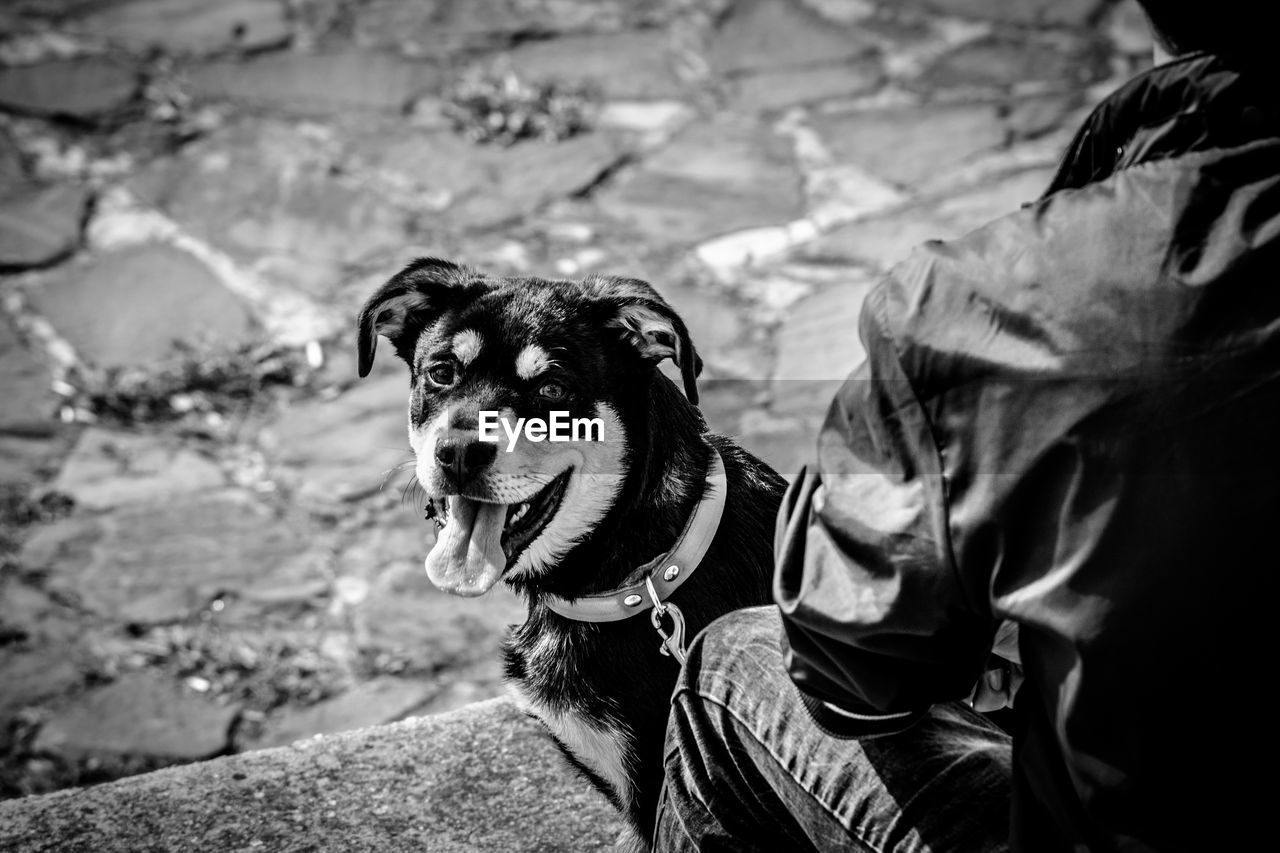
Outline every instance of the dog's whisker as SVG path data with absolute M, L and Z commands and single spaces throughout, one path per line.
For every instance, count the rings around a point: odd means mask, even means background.
M 418 479 L 415 473 L 402 488 L 401 501 L 402 505 L 407 501 L 412 501 L 415 503 L 424 503 L 427 499 L 427 495 L 426 491 Z
M 395 475 L 404 470 L 416 466 L 416 459 L 407 459 L 387 469 L 382 473 L 382 477 L 379 486 L 379 490 L 385 488 Z

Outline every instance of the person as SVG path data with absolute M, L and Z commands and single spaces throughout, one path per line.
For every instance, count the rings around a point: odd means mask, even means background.
M 801 472 L 783 501 L 776 541 L 775 607 L 738 611 L 715 622 L 694 640 L 672 700 L 654 845 L 658 850 L 1117 851 L 1255 849 L 1270 835 L 1278 738 L 1270 732 L 1280 492 L 1280 109 L 1261 3 L 1141 0 L 1167 58 L 1103 100 L 1081 127 L 1042 199 L 958 240 L 924 244 L 885 278 L 865 301 L 859 323 L 868 358 L 840 388 L 819 435 L 816 465 Z M 1005 733 L 969 703 L 1002 623 L 1016 626 L 1022 675 Z

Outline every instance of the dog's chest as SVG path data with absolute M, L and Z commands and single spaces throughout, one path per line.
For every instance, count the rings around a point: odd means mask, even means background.
M 548 728 L 551 732 L 581 763 L 606 782 L 622 805 L 628 804 L 631 799 L 632 782 L 626 759 L 625 735 L 619 730 L 573 712 L 559 712 L 539 703 L 526 693 L 524 697 L 529 708 Z
M 633 787 L 629 737 L 623 725 L 611 717 L 606 706 L 583 679 L 584 673 L 576 664 L 584 663 L 556 632 L 545 632 L 522 649 L 524 676 L 511 682 L 523 703 L 580 762 L 609 785 L 619 802 L 625 807 L 631 799 Z

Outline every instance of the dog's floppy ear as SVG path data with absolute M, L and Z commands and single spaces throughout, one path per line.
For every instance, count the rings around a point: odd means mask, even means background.
M 679 368 L 687 398 L 695 405 L 699 402 L 696 378 L 702 371 L 702 363 L 683 321 L 665 300 L 647 283 L 633 279 L 598 276 L 586 281 L 607 312 L 605 326 L 622 330 L 622 335 L 636 350 L 643 360 L 656 364 L 669 357 Z
M 451 304 L 470 291 L 476 275 L 466 268 L 436 258 L 419 258 L 408 265 L 377 290 L 365 303 L 358 316 L 358 374 L 363 378 L 368 374 L 373 364 L 378 334 L 387 337 L 396 349 L 398 355 L 408 363 L 412 361 L 413 348 L 418 335 Z

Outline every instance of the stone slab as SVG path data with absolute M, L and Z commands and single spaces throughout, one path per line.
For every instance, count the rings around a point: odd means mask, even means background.
M 506 149 L 498 149 L 488 145 L 483 153 L 472 153 L 488 177 L 486 183 L 476 188 L 450 206 L 445 215 L 451 223 L 479 228 L 491 228 L 519 220 L 549 203 L 587 191 L 605 173 L 612 169 L 629 154 L 619 138 L 598 132 L 578 136 L 559 142 L 525 141 Z
M 0 198 L 5 197 L 17 191 L 28 180 L 21 150 L 4 128 L 0 128 Z
M 700 382 L 700 407 L 711 431 L 731 437 L 742 447 L 757 456 L 785 478 L 793 478 L 802 465 L 813 462 L 819 418 L 778 417 L 770 414 L 769 401 L 776 383 L 759 379 L 746 380 L 732 379 Z
M 174 341 L 208 340 L 229 346 L 252 339 L 255 323 L 247 306 L 221 284 L 218 278 L 194 256 L 166 244 L 155 243 L 122 248 L 62 267 L 48 280 L 29 293 L 30 306 L 52 323 L 59 333 L 73 345 L 80 356 L 99 366 L 145 366 L 172 354 Z
M 803 206 L 801 180 L 788 145 L 764 126 L 743 118 L 698 122 L 685 129 L 669 145 L 649 156 L 636 172 L 623 176 L 595 194 L 595 200 L 607 214 L 635 226 L 641 233 L 658 240 L 685 244 L 744 229 L 786 223 L 800 216 Z
M 222 592 L 232 593 L 255 582 L 306 549 L 311 536 L 301 524 L 279 519 L 270 509 L 243 493 L 230 490 L 155 503 L 129 504 L 106 514 L 93 515 L 82 513 L 36 529 L 24 545 L 18 560 L 27 568 L 49 570 L 48 587 L 77 600 L 82 608 L 111 619 L 142 625 L 164 623 L 188 617 Z
M 709 369 L 735 377 L 760 379 L 767 376 L 769 367 L 767 349 L 748 313 L 723 294 L 687 285 L 660 285 L 657 290 L 671 304 L 686 323 L 695 346 Z
M 405 717 L 427 701 L 436 691 L 430 683 L 386 676 L 356 685 L 340 695 L 307 707 L 287 709 L 268 723 L 262 736 L 250 745 L 255 749 L 286 745 L 314 735 L 331 734 L 394 722 Z
M 0 69 L 0 108 L 40 116 L 64 116 L 82 120 L 92 120 L 123 107 L 138 90 L 138 78 L 134 69 L 112 60 L 100 57 L 83 57 Z
M 277 114 L 310 115 L 336 118 L 380 112 L 398 115 L 416 96 L 437 90 L 441 80 L 441 72 L 433 66 L 383 53 L 345 50 L 321 54 L 272 53 L 245 60 L 220 60 L 198 66 L 189 72 L 190 93 L 198 99 L 231 101 L 249 110 L 269 111 Z
M 16 651 L 8 649 L 0 650 L 0 681 L 5 687 L 0 693 L 0 729 L 7 727 L 11 717 L 24 708 L 41 704 L 75 688 L 83 682 L 84 675 L 71 657 L 69 646 L 60 644 L 44 646 L 32 650 Z M 0 730 L 0 742 L 5 734 Z
M 54 600 L 45 590 L 12 574 L 0 580 L 0 633 L 8 644 L 21 643 L 31 648 L 45 651 L 74 642 L 82 631 L 78 613 Z M 64 659 L 65 655 L 59 654 L 58 659 Z M 7 678 L 0 683 L 9 684 Z
M 320 615 L 335 602 L 332 567 L 335 537 L 331 530 L 315 530 L 293 553 L 273 561 L 253 578 L 239 579 L 222 587 L 217 594 L 217 605 L 203 597 L 203 606 L 221 608 L 200 610 L 200 616 L 209 618 L 227 637 L 238 634 L 246 638 L 260 637 L 263 641 L 280 640 L 284 645 L 311 644 L 317 636 L 305 634 L 319 623 L 329 625 L 328 617 Z M 121 618 L 129 622 L 147 624 L 150 613 L 161 608 L 152 608 L 145 599 L 139 599 L 121 611 Z M 157 590 L 149 595 L 162 605 L 166 596 L 175 601 L 179 595 L 188 595 L 189 587 L 180 584 Z M 324 631 L 321 639 L 349 647 L 346 631 Z M 346 651 L 326 652 L 322 656 L 334 660 L 345 660 Z M 294 640 L 282 638 L 296 636 L 299 631 L 311 639 Z M 178 606 L 187 607 L 187 600 L 177 600 Z
M 867 55 L 873 48 L 855 29 L 838 26 L 791 0 L 740 0 L 734 6 L 713 37 L 710 52 L 711 65 L 721 74 L 840 62 Z
M 429 700 L 413 713 L 417 716 L 450 712 L 471 704 L 511 695 L 511 688 L 503 676 L 501 662 L 497 657 L 472 666 L 449 671 L 449 680 L 439 679 L 438 689 Z
M 668 39 L 661 32 L 651 30 L 616 33 L 576 35 L 526 42 L 504 55 L 511 68 L 526 81 L 538 83 L 554 81 L 577 86 L 589 85 L 607 99 L 643 100 L 675 97 L 681 94 L 682 86 L 672 69 Z
M 813 125 L 836 162 L 853 164 L 874 176 L 901 185 L 918 185 L 962 164 L 977 154 L 999 148 L 1005 143 L 1008 131 L 1002 122 L 998 107 L 991 104 L 954 104 L 852 111 L 814 117 Z
M 42 480 L 58 465 L 61 441 L 58 437 L 60 431 L 55 424 L 32 426 L 0 426 L 0 482 L 17 483 Z
M 822 417 L 837 387 L 865 359 L 865 350 L 858 334 L 858 323 L 863 301 L 875 284 L 875 278 L 851 274 L 848 283 L 830 286 L 792 306 L 777 331 L 778 358 L 776 363 L 773 408 L 797 418 Z
M 520 33 L 538 29 L 538 21 L 510 0 L 467 0 L 463 2 L 433 2 L 405 3 L 400 0 L 370 0 L 356 8 L 354 27 L 357 43 L 374 47 L 394 47 L 407 54 L 417 56 L 455 56 L 460 53 L 506 46 Z M 549 27 L 551 22 L 543 21 Z
M 358 43 L 376 47 L 396 47 L 406 54 L 418 56 L 455 56 L 460 53 L 506 46 L 519 34 L 540 29 L 537 20 L 520 8 L 520 4 L 506 0 L 468 0 L 464 2 L 438 2 L 404 3 L 399 0 L 371 0 L 359 7 L 355 17 L 355 34 Z M 544 27 L 549 29 L 553 22 L 543 21 Z
M 225 485 L 225 478 L 216 463 L 190 450 L 175 446 L 155 436 L 91 427 L 82 434 L 54 483 L 55 490 L 72 496 L 78 508 L 93 510 L 105 509 L 140 502 L 159 502 L 198 492 L 215 490 Z
M 519 220 L 552 202 L 589 191 L 597 181 L 631 154 L 631 145 L 618 134 L 599 130 L 556 142 L 526 139 L 508 147 L 472 143 L 452 131 L 400 131 L 362 138 L 357 145 L 358 154 L 352 161 L 354 172 L 371 175 L 383 190 L 416 206 L 421 216 L 448 229 L 489 228 Z
M 604 799 L 569 769 L 544 730 L 505 700 L 474 705 L 450 714 L 413 719 L 387 726 L 165 770 L 87 789 L 0 803 L 0 848 L 16 853 L 46 850 L 52 838 L 64 853 L 116 853 L 126 851 L 341 849 L 351 851 L 478 853 L 482 851 L 610 851 L 622 825 Z
M 512 45 L 523 37 L 543 37 L 579 33 L 606 33 L 665 23 L 677 10 L 677 5 L 666 0 L 440 0 L 406 3 L 401 0 L 368 0 L 356 7 L 354 27 L 357 44 L 379 47 L 395 47 L 407 55 L 454 60 L 461 54 L 498 49 Z
M 659 244 L 687 245 L 743 229 L 775 224 L 790 219 L 797 211 L 798 205 L 785 204 L 786 199 L 687 180 L 652 172 L 642 172 L 618 184 L 616 190 L 601 197 L 599 201 L 606 214 L 635 228 L 643 237 Z
M 416 675 L 431 676 L 443 684 L 461 670 L 476 670 L 476 674 L 467 678 L 494 695 L 501 686 L 499 645 L 509 626 L 526 621 L 526 604 L 502 584 L 479 598 L 464 598 L 441 592 L 428 581 L 423 560 L 435 541 L 435 526 L 424 520 L 418 503 L 385 502 L 383 508 L 371 510 L 369 524 L 335 554 L 332 564 L 338 597 L 358 648 L 371 655 L 386 654 L 405 661 Z
M 857 221 L 839 227 L 797 250 L 796 257 L 809 261 L 834 264 L 856 264 L 883 271 L 904 260 L 913 248 L 929 240 L 953 238 L 963 232 L 956 222 L 932 208 L 915 207 Z
M 428 206 L 439 212 L 445 210 L 456 201 L 477 193 L 495 190 L 502 166 L 500 159 L 503 152 L 518 153 L 530 146 L 555 150 L 555 145 L 530 141 L 521 142 L 509 149 L 474 144 L 450 130 L 419 131 L 400 129 L 359 138 L 354 148 L 354 166 L 361 171 L 378 176 L 386 183 L 418 198 L 424 207 Z
M 0 270 L 15 270 L 45 266 L 64 259 L 78 248 L 89 202 L 93 193 L 86 187 L 68 183 L 46 187 L 32 186 L 0 202 Z
M 57 399 L 50 389 L 52 374 L 47 363 L 21 341 L 7 317 L 0 315 L 0 400 L 0 433 L 7 428 L 27 428 L 39 430 L 40 425 L 52 424 Z
M 137 673 L 127 675 L 108 685 L 93 689 L 74 699 L 41 727 L 33 746 L 35 753 L 50 753 L 68 758 L 99 756 L 147 756 L 170 761 L 197 760 L 211 757 L 226 749 L 230 727 L 238 712 L 238 707 L 218 703 L 187 690 L 174 681 L 158 675 Z
M 282 468 L 280 475 L 302 500 L 323 504 L 336 503 L 377 492 L 393 467 L 412 458 L 408 443 L 406 419 L 409 387 L 406 371 L 393 371 L 365 380 L 335 399 L 302 402 L 290 407 L 263 430 L 260 439 L 270 461 Z M 384 343 L 378 358 L 395 362 L 395 356 Z
M 133 0 L 133 2 L 111 4 L 94 13 L 81 17 L 73 23 L 74 30 L 135 50 L 158 49 L 173 53 L 210 54 L 229 49 L 254 50 L 280 45 L 289 39 L 291 31 L 285 12 L 285 4 L 274 0 Z
M 191 232 L 249 265 L 270 258 L 271 277 L 307 293 L 324 298 L 344 277 L 341 267 L 406 244 L 410 214 L 361 180 L 341 177 L 346 164 L 330 138 L 281 120 L 241 121 L 188 147 L 182 153 L 152 163 L 131 179 L 129 188 L 144 201 L 159 208 Z
M 798 178 L 790 141 L 774 132 L 767 124 L 747 118 L 730 116 L 725 118 L 699 121 L 686 128 L 669 144 L 650 156 L 644 165 L 654 172 L 675 177 L 745 190 L 762 183 L 770 189 L 796 183 Z
M 809 68 L 786 68 L 735 77 L 728 85 L 737 107 L 748 110 L 772 111 L 835 99 L 855 97 L 874 90 L 884 79 L 880 63 L 871 57 L 835 64 Z
M 1005 89 L 1033 84 L 1060 89 L 1086 85 L 1105 70 L 1088 61 L 1082 50 L 1066 51 L 1050 43 L 1023 36 L 1019 38 L 989 38 L 965 44 L 946 54 L 926 70 L 916 82 L 932 90 L 968 87 Z
M 1079 92 L 1069 92 L 1021 99 L 1011 102 L 1004 121 L 1016 141 L 1033 139 L 1055 131 L 1073 131 L 1072 116 L 1080 108 Z
M 1098 7 L 1097 0 L 910 0 L 915 5 L 936 13 L 1016 25 L 1049 25 L 1084 26 Z
M 366 598 L 352 610 L 352 626 L 358 647 L 369 652 L 386 652 L 410 661 L 425 674 L 434 671 L 449 672 L 461 667 L 496 664 L 499 660 L 500 641 L 510 625 L 523 623 L 527 614 L 524 604 L 504 585 L 479 598 L 465 599 L 439 591 L 427 579 L 423 565 L 429 543 L 412 550 L 395 570 L 375 584 Z M 345 565 L 350 553 L 339 558 L 339 564 Z

